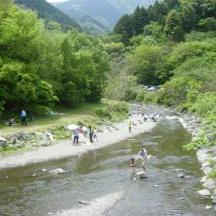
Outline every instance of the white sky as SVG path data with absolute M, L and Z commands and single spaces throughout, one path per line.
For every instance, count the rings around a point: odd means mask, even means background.
M 65 0 L 46 0 L 46 1 L 51 3 L 62 2 L 67 1 Z

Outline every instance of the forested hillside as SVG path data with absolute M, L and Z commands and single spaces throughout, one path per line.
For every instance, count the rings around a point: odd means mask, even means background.
M 173 1 L 166 0 L 158 2 L 146 9 L 139 6 L 132 15 L 124 15 L 118 22 L 115 27 L 115 33 L 119 35 L 112 38 L 112 42 L 108 42 L 107 49 L 113 57 L 113 63 L 112 72 L 109 78 L 110 82 L 106 90 L 106 96 L 117 99 L 133 99 L 141 102 L 150 103 L 157 103 L 169 106 L 173 106 L 181 110 L 192 112 L 204 119 L 206 124 L 204 129 L 205 133 L 200 135 L 200 139 L 189 147 L 197 147 L 204 144 L 209 145 L 214 143 L 206 137 L 215 137 L 214 132 L 216 117 L 216 52 L 216 1 L 212 0 L 192 0 L 190 1 L 178 0 Z M 160 87 L 158 91 L 152 93 L 143 89 L 147 86 L 156 85 Z M 136 87 L 138 83 L 141 87 Z
M 179 42 L 184 40 L 184 34 L 190 32 L 194 30 L 199 31 L 206 31 L 215 30 L 215 20 L 216 12 L 215 8 L 216 2 L 213 0 L 193 0 L 189 1 L 173 0 L 166 0 L 162 1 L 156 1 L 154 5 L 151 6 L 147 9 L 143 7 L 138 7 L 132 15 L 124 15 L 118 22 L 115 27 L 114 33 L 123 34 L 123 40 L 126 41 L 133 36 L 139 35 L 140 33 L 151 34 L 152 28 L 157 29 L 161 27 L 161 29 L 171 41 Z
M 64 29 L 68 29 L 73 27 L 79 29 L 80 27 L 74 20 L 67 15 L 50 4 L 45 0 L 15 0 L 16 3 L 25 7 L 33 10 L 37 12 L 38 12 L 40 18 L 43 18 L 50 27 L 51 28 L 53 24 L 52 22 L 54 21 L 60 24 Z
M 48 107 L 58 104 L 72 107 L 81 102 L 95 102 L 100 100 L 106 75 L 109 68 L 108 61 L 108 57 L 100 40 L 91 36 L 73 31 L 66 33 L 55 31 L 47 30 L 44 25 L 34 12 L 22 9 L 8 0 L 0 1 L 0 87 L 0 107 L 1 113 L 12 111 L 18 112 L 21 108 L 32 110 L 32 112 L 39 112 Z

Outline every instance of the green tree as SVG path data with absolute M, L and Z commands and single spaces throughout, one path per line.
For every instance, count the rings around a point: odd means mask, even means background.
M 129 65 L 131 65 L 131 69 L 134 74 L 138 77 L 138 82 L 142 84 L 149 85 L 156 85 L 160 83 L 160 81 L 158 73 L 159 69 L 161 66 L 161 57 L 160 52 L 161 54 L 161 49 L 159 46 L 155 46 L 147 44 L 143 44 L 135 48 L 135 49 L 129 57 Z
M 123 15 L 125 16 L 122 16 L 115 26 L 114 29 L 114 33 L 122 35 L 122 42 L 127 43 L 129 42 L 129 38 L 133 36 L 134 30 L 133 32 L 132 17 L 128 15 Z
M 144 26 L 148 24 L 149 22 L 148 14 L 147 10 L 143 7 L 141 8 L 139 7 L 138 6 L 133 14 L 132 19 L 133 30 L 133 34 L 136 35 L 141 34 L 143 31 Z
M 42 81 L 36 75 L 27 73 L 23 64 L 19 63 L 9 63 L 4 64 L 0 69 L 0 100 L 4 102 L 4 107 L 7 109 L 14 109 L 24 107 L 22 106 L 28 107 L 32 107 L 33 105 L 37 105 L 50 106 L 57 98 L 54 96 L 51 85 L 44 81 Z
M 164 30 L 166 35 L 172 40 L 176 42 L 178 42 L 184 40 L 184 33 L 182 27 L 182 21 L 179 13 L 175 10 L 171 10 L 167 16 L 166 21 L 165 27 Z

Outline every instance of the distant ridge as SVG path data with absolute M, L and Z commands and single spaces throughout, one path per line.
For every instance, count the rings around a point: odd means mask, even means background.
M 47 2 L 44 0 L 15 0 L 15 3 L 19 5 L 23 6 L 29 9 L 31 9 L 38 12 L 40 18 L 42 18 L 46 20 L 52 20 L 58 23 L 64 28 L 68 29 L 72 27 L 77 29 L 81 29 L 81 28 L 78 23 L 71 18 L 63 12 L 58 9 L 51 4 Z

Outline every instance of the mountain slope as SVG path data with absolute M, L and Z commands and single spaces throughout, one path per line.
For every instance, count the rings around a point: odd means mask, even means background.
M 30 9 L 37 11 L 40 17 L 46 20 L 52 20 L 60 24 L 65 28 L 76 27 L 74 28 L 80 29 L 80 26 L 72 19 L 67 15 L 49 3 L 44 0 L 15 0 L 15 4 L 16 3 Z
M 125 14 L 127 14 L 133 12 L 138 5 L 140 6 L 144 6 L 147 7 L 154 3 L 157 0 L 108 0 L 113 6 L 117 8 L 122 15 Z
M 89 3 L 89 0 L 70 0 L 65 2 L 57 4 L 56 7 L 71 17 L 75 19 L 82 19 L 82 18 L 87 16 L 91 16 L 105 26 L 113 27 L 121 15 L 121 14 L 118 9 L 111 4 L 108 0 L 94 0 Z
M 108 27 L 107 29 L 107 27 L 103 25 L 91 16 L 86 16 L 84 17 L 79 20 L 79 23 L 85 32 L 86 32 L 93 35 L 102 35 L 110 32 Z

